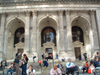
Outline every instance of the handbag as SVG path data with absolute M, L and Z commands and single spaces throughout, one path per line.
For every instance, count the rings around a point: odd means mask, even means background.
M 92 73 L 91 69 L 88 69 L 88 74 L 91 74 Z

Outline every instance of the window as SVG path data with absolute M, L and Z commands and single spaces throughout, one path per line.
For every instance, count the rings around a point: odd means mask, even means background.
M 42 36 L 41 39 L 41 45 L 43 46 L 44 43 L 49 42 L 54 43 L 56 47 L 56 34 L 55 30 L 51 27 L 47 27 L 43 29 L 41 35 Z

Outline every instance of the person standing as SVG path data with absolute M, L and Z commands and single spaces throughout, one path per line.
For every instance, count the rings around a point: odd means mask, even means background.
M 23 55 L 22 64 L 22 75 L 26 75 L 27 64 L 28 62 L 28 58 L 26 54 Z
M 45 55 L 45 60 L 46 58 L 48 62 L 48 52 L 46 52 Z
M 99 63 L 100 61 L 100 52 L 97 52 L 97 56 L 95 56 L 99 58 Z
M 79 54 L 79 59 L 80 63 L 82 59 L 81 57 L 81 54 Z
M 56 58 L 54 59 L 58 59 L 58 54 L 56 52 Z
M 86 62 L 87 60 L 87 53 L 84 53 L 83 55 L 85 59 Z
M 14 59 L 16 70 L 16 75 L 20 75 L 19 64 L 19 57 L 21 53 L 16 53 L 15 60 Z
M 46 71 L 46 75 L 48 75 L 47 69 L 48 65 L 48 63 L 45 59 L 44 57 L 43 62 L 43 71 L 41 75 L 45 74 L 44 73 L 44 71 Z
M 42 53 L 42 59 L 44 59 L 44 53 Z
M 40 60 L 38 61 L 39 65 L 39 69 L 41 66 L 42 61 Z

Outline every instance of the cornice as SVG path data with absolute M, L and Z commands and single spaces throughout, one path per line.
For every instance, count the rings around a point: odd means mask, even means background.
M 34 10 L 35 11 L 52 11 L 65 10 L 72 10 L 70 11 L 75 10 L 100 10 L 100 5 L 96 5 L 90 4 L 86 5 L 88 4 L 69 4 L 67 5 L 40 5 L 26 6 L 16 6 L 10 7 L 12 6 L 6 7 L 0 7 L 0 13 L 4 13 L 8 12 L 6 13 L 11 12 L 24 12 L 29 11 L 29 12 Z M 55 10 L 55 8 L 56 8 L 56 9 Z
M 0 6 L 11 6 L 24 5 L 39 5 L 44 4 L 42 5 L 46 4 L 48 5 L 57 4 L 100 4 L 100 0 L 0 0 Z

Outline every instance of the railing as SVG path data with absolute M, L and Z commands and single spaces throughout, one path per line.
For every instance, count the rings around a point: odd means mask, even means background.
M 17 5 L 15 4 L 20 5 L 25 4 L 23 5 L 28 4 L 36 4 L 34 5 L 39 4 L 61 4 L 74 3 L 75 4 L 80 3 L 84 4 L 83 3 L 87 4 L 85 3 L 89 4 L 94 3 L 99 4 L 100 2 L 100 0 L 0 0 L 0 5 Z

